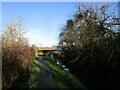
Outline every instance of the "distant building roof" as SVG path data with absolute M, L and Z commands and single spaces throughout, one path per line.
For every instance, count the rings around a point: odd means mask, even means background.
M 42 50 L 54 50 L 54 48 L 50 47 L 40 47 L 37 49 Z

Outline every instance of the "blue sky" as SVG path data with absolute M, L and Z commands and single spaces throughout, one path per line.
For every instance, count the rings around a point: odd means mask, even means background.
M 26 32 L 25 36 L 28 40 L 30 44 L 35 44 L 41 46 L 49 46 L 56 45 L 58 41 L 58 36 L 60 32 L 60 26 L 61 28 L 63 24 L 64 25 L 67 19 L 71 18 L 76 9 L 75 6 L 79 5 L 78 4 L 78 2 L 3 2 L 2 4 L 2 8 L 3 14 L 2 12 L 3 18 L 3 24 L 10 22 L 12 20 L 16 19 L 18 17 L 22 17 L 25 24 L 25 26 L 27 33 Z
M 8 3 L 3 3 L 3 23 L 5 23 L 9 22 L 14 19 L 18 17 L 22 17 L 25 23 L 25 27 L 28 32 L 27 32 L 25 36 L 27 37 L 30 43 L 31 44 L 35 44 L 45 46 L 50 46 L 56 44 L 58 41 L 58 35 L 60 31 L 60 27 L 64 24 L 67 19 L 73 15 L 71 14 L 75 11 L 74 8 L 77 4 L 78 3 L 54 3 L 50 2 L 46 3 L 42 2 L 26 2 L 28 3 L 22 2 L 17 3 L 11 2 L 6 2 Z

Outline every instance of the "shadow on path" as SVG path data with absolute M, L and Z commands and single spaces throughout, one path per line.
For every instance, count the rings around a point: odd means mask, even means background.
M 43 58 L 38 58 L 38 59 L 40 63 L 40 69 L 41 67 L 40 76 L 40 88 L 55 88 L 55 86 L 52 76 L 51 77 L 50 71 L 47 65 L 43 60 Z

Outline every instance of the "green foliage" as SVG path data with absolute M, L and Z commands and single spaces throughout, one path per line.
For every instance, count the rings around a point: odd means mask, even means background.
M 57 88 L 85 88 L 76 77 L 69 73 L 70 72 L 64 71 L 64 69 L 59 66 L 58 65 L 51 62 L 51 61 L 49 60 L 54 60 L 52 58 L 50 59 L 50 56 L 49 59 L 47 59 L 48 57 L 45 59 L 45 61 L 50 69 L 52 75 L 55 79 L 57 84 Z

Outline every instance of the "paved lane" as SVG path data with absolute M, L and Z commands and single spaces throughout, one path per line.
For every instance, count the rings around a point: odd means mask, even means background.
M 43 62 L 43 58 L 39 58 L 38 60 L 40 61 L 40 66 L 41 70 L 40 77 L 40 88 L 55 88 L 55 85 L 52 77 L 50 73 L 50 71 L 48 67 L 44 61 Z

